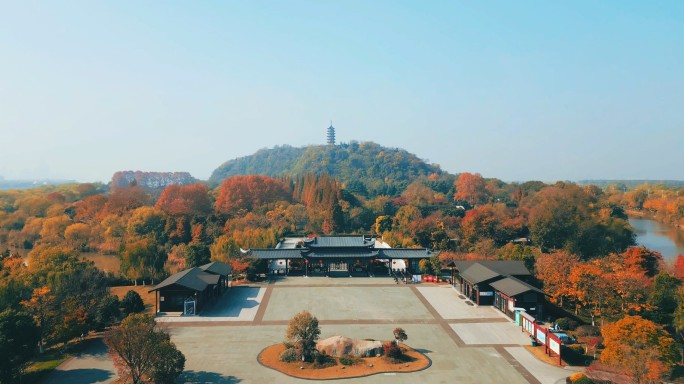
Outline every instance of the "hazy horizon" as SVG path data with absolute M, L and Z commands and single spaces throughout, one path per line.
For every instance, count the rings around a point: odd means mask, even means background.
M 164 2 L 52 2 L 6 2 L 0 21 L 0 143 L 0 175 L 7 179 L 71 179 L 83 182 L 108 180 L 116 170 L 185 171 L 204 181 L 222 162 L 278 145 L 324 144 L 327 127 L 332 119 L 339 142 L 372 141 L 385 146 L 403 148 L 451 173 L 472 172 L 506 181 L 614 179 L 684 180 L 681 151 L 684 140 L 684 28 L 681 18 L 684 3 L 672 1 L 652 3 L 595 2 L 551 3 L 477 3 L 377 1 L 318 2 L 314 1 L 170 3 Z

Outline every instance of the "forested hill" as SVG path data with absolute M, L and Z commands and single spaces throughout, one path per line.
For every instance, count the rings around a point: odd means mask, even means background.
M 270 149 L 261 149 L 252 155 L 231 160 L 223 164 L 216 169 L 209 180 L 213 185 L 217 185 L 225 178 L 236 175 L 249 175 L 286 176 L 297 177 L 308 173 L 321 174 L 325 173 L 336 178 L 345 184 L 347 190 L 372 196 L 383 194 L 393 195 L 399 193 L 416 178 L 444 173 L 437 165 L 429 164 L 405 150 L 396 148 L 387 148 L 372 142 L 350 142 L 352 143 L 333 146 L 323 145 L 302 147 L 280 146 Z

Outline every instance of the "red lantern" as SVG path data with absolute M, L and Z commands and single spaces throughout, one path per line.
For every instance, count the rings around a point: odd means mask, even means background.
M 357 258 L 356 263 L 360 263 L 360 260 L 358 259 Z
M 307 260 L 306 258 L 305 263 L 308 264 L 309 262 L 308 258 Z

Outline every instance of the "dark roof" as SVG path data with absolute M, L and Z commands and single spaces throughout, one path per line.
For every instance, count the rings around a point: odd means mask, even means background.
M 228 276 L 232 270 L 232 266 L 230 265 L 215 261 L 201 266 L 199 268 L 206 272 L 211 273 L 218 275 Z
M 435 253 L 427 249 L 415 248 L 405 249 L 407 248 L 381 248 L 379 258 L 406 259 L 422 259 L 431 257 Z
M 546 293 L 535 287 L 520 280 L 513 277 L 506 277 L 506 278 L 496 281 L 490 284 L 494 289 L 501 292 L 506 295 L 510 297 L 514 296 L 530 291 L 534 291 L 539 293 L 546 294 Z
M 308 248 L 372 248 L 375 244 L 375 240 L 371 238 L 363 236 L 325 236 L 321 237 L 316 237 L 304 240 L 304 246 Z
M 522 261 L 512 260 L 483 260 L 479 261 L 471 260 L 466 261 L 455 261 L 455 264 L 458 270 L 462 273 L 474 264 L 479 264 L 501 275 L 528 276 L 532 274 L 527 269 Z
M 307 252 L 303 252 L 302 255 L 308 258 L 314 259 L 319 258 L 375 258 L 379 256 L 377 250 L 369 249 L 359 249 L 355 251 L 351 250 L 338 249 L 336 250 L 319 250 Z
M 245 255 L 253 257 L 259 259 L 292 259 L 303 258 L 301 248 L 297 249 L 286 249 L 280 248 L 278 249 L 251 249 L 245 252 Z
M 175 274 L 169 277 L 153 288 L 149 292 L 155 291 L 170 286 L 175 285 L 199 292 L 204 291 L 209 284 L 217 284 L 220 277 L 219 275 L 211 274 L 203 271 L 197 267 L 194 268 L 188 269 Z
M 435 253 L 426 249 L 402 249 L 368 248 L 327 248 L 309 249 L 305 248 L 287 249 L 280 248 L 278 249 L 252 249 L 245 252 L 245 255 L 260 259 L 289 259 L 308 258 L 312 259 L 321 258 L 352 258 L 356 257 L 361 258 L 396 259 L 419 259 L 428 258 Z
M 197 277 L 206 283 L 212 285 L 216 285 L 219 283 L 221 276 L 217 274 L 213 274 L 204 272 L 206 273 L 198 274 L 198 276 Z
M 475 263 L 470 266 L 466 269 L 460 272 L 461 277 L 472 284 L 476 284 L 490 280 L 501 276 L 501 274 L 488 268 L 481 264 Z

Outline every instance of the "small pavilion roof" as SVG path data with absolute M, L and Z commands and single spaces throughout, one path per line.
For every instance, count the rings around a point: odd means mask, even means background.
M 429 258 L 436 253 L 428 249 L 422 248 L 381 248 L 379 258 L 398 259 L 420 259 Z
M 503 276 L 509 275 L 518 276 L 529 276 L 531 274 L 522 261 L 514 260 L 465 260 L 463 261 L 455 261 L 454 263 L 457 269 L 463 274 L 467 269 L 476 264 L 479 264 Z
M 493 288 L 497 290 L 510 297 L 518 295 L 527 292 L 532 291 L 540 293 L 546 295 L 546 293 L 541 290 L 514 277 L 508 277 L 494 282 L 490 284 Z
M 501 274 L 479 263 L 475 263 L 460 273 L 461 277 L 467 281 L 473 284 L 478 284 L 495 278 L 501 276 Z
M 215 261 L 201 266 L 199 268 L 206 272 L 211 273 L 218 275 L 228 276 L 232 270 L 232 266 L 227 264 Z
M 220 276 L 202 271 L 199 267 L 195 267 L 180 272 L 173 275 L 164 280 L 148 292 L 151 292 L 174 285 L 200 292 L 204 291 L 209 284 L 217 284 Z

